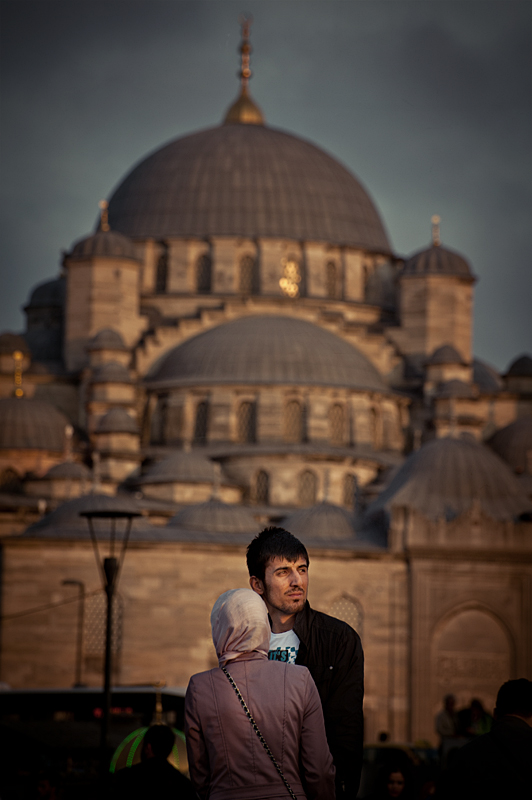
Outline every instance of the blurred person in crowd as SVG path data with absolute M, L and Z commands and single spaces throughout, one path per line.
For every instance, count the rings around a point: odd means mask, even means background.
M 460 728 L 460 732 L 466 737 L 471 738 L 488 733 L 491 729 L 493 718 L 484 708 L 480 699 L 472 699 L 469 707 L 459 712 Z
M 457 739 L 459 732 L 459 719 L 456 710 L 456 699 L 453 693 L 449 693 L 444 696 L 443 701 L 443 707 L 435 718 L 435 730 L 440 738 L 439 750 L 441 767 L 446 767 L 448 755 L 450 750 L 457 746 Z
M 285 780 L 289 785 L 293 798 L 313 800 L 335 800 L 334 769 L 327 742 L 319 694 L 307 668 L 268 659 L 270 628 L 266 606 L 258 594 L 249 589 L 237 589 L 223 593 L 216 602 L 211 613 L 212 635 L 220 667 L 191 677 L 185 698 L 185 727 L 190 774 L 195 788 L 202 800 L 240 800 L 286 798 L 290 795 Z M 257 730 L 266 742 L 281 772 L 277 769 L 258 735 Z
M 494 715 L 494 722 L 490 732 L 479 736 L 455 752 L 449 769 L 442 779 L 436 796 L 444 800 L 512 800 L 529 800 L 532 794 L 530 773 L 532 762 L 532 682 L 524 678 L 509 681 L 502 685 L 498 693 Z
M 389 764 L 380 782 L 380 785 L 376 793 L 370 795 L 371 800 L 388 800 L 392 798 L 399 798 L 402 800 L 411 800 L 414 796 L 412 792 L 412 778 L 410 769 L 405 763 L 393 764 Z

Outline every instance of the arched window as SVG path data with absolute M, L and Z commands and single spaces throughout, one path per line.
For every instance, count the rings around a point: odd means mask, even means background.
M 198 257 L 196 264 L 196 289 L 198 293 L 208 293 L 211 291 L 212 271 L 212 261 L 210 255 L 205 253 Z
M 18 473 L 12 468 L 9 467 L 4 469 L 0 475 L 0 491 L 12 493 L 19 493 L 22 489 L 22 480 Z
M 317 487 L 317 479 L 315 474 L 311 470 L 306 470 L 300 474 L 299 478 L 298 493 L 299 504 L 302 506 L 311 506 L 316 503 Z
M 355 509 L 357 481 L 356 476 L 352 474 L 347 474 L 344 476 L 343 489 L 343 504 L 350 509 Z
M 336 266 L 334 262 L 328 262 L 326 266 L 326 285 L 327 297 L 330 299 L 335 299 L 337 296 L 337 271 Z
M 156 269 L 156 293 L 165 293 L 167 288 L 168 268 L 168 248 L 166 244 L 162 242 L 162 251 L 158 259 Z
M 262 505 L 269 505 L 269 474 L 265 471 L 262 470 L 257 473 L 255 488 L 255 503 Z
M 335 404 L 329 408 L 329 439 L 331 444 L 339 446 L 343 445 L 345 442 L 345 431 L 344 410 L 343 406 L 339 404 Z
M 202 401 L 196 406 L 196 411 L 193 442 L 196 444 L 202 445 L 207 443 L 208 418 L 208 402 Z
M 363 633 L 363 611 L 360 603 L 346 595 L 342 595 L 335 600 L 327 612 L 329 615 L 345 622 L 355 629 L 361 638 Z
M 388 408 L 383 409 L 382 426 L 382 436 L 383 442 L 382 442 L 384 449 L 392 449 L 396 446 L 398 446 L 398 426 L 392 410 Z
M 240 261 L 239 284 L 239 291 L 241 295 L 246 296 L 259 293 L 258 278 L 257 261 L 252 255 L 244 255 Z
M 300 443 L 305 441 L 306 436 L 305 413 L 305 409 L 299 401 L 294 400 L 287 403 L 285 408 L 284 423 L 284 441 L 291 443 Z
M 165 433 L 167 421 L 168 401 L 168 394 L 158 396 L 151 420 L 151 432 L 150 439 L 152 444 L 163 444 L 165 441 Z
M 256 442 L 256 403 L 252 402 L 242 402 L 238 408 L 237 425 L 237 442 L 251 443 Z

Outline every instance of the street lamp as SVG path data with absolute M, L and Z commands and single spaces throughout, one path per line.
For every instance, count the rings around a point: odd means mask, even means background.
M 85 589 L 85 584 L 81 581 L 73 579 L 66 579 L 62 581 L 62 585 L 66 585 L 77 586 L 79 591 L 78 600 L 78 616 L 76 642 L 76 656 L 75 677 L 74 688 L 80 688 L 84 685 L 81 683 L 82 667 L 83 637 L 84 611 Z
M 111 497 L 103 495 L 92 495 L 87 498 L 87 506 L 79 515 L 87 518 L 91 538 L 98 567 L 102 581 L 102 585 L 107 597 L 103 701 L 103 710 L 100 745 L 103 772 L 108 748 L 108 737 L 111 695 L 112 650 L 111 645 L 114 596 L 130 535 L 133 518 L 141 515 L 134 501 L 126 496 Z M 99 542 L 103 540 L 108 540 L 108 556 L 100 555 Z M 110 530 L 105 531 L 106 526 L 98 523 L 110 522 Z

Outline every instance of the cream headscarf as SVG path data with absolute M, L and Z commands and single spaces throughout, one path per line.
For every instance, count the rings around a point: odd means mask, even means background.
M 244 654 L 255 651 L 267 657 L 270 637 L 270 628 L 266 606 L 260 595 L 249 589 L 235 589 L 223 593 L 214 604 L 211 614 L 212 637 L 218 658 L 220 667 Z

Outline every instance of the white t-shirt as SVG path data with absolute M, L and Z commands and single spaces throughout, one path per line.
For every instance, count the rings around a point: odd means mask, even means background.
M 270 639 L 269 660 L 275 660 L 295 664 L 299 648 L 300 640 L 293 630 L 280 633 L 271 633 Z

